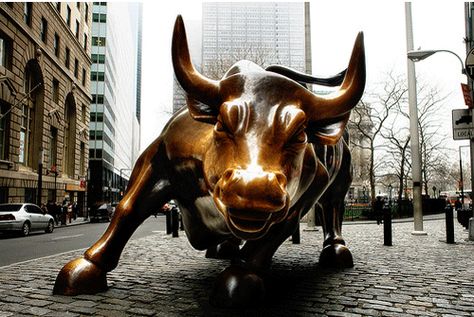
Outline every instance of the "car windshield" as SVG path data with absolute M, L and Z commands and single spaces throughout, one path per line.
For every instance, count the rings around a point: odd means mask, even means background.
M 4 211 L 12 212 L 16 212 L 20 210 L 22 206 L 22 204 L 2 204 L 4 205 L 0 205 L 0 212 L 6 212 Z

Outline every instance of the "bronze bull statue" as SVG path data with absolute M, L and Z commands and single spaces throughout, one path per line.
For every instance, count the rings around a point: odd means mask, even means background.
M 273 255 L 281 244 L 295 231 L 302 216 L 313 206 L 318 205 L 324 233 L 324 244 L 319 260 L 320 265 L 332 267 L 353 267 L 352 256 L 341 235 L 341 226 L 344 209 L 343 200 L 351 182 L 350 152 L 343 136 L 350 112 L 362 96 L 365 84 L 365 56 L 362 32 L 358 36 L 339 92 L 325 96 L 317 96 L 287 76 L 265 70 L 250 61 L 237 62 L 218 82 L 207 78 L 198 72 L 191 63 L 183 21 L 179 15 L 175 24 L 172 45 L 172 58 L 176 77 L 188 96 L 187 107 L 173 116 L 160 135 L 141 155 L 133 170 L 126 195 L 117 207 L 111 223 L 102 237 L 79 258 L 66 264 L 57 277 L 53 293 L 69 295 L 98 293 L 107 289 L 106 273 L 117 267 L 122 250 L 136 228 L 158 208 L 173 198 L 177 201 L 182 212 L 186 235 L 193 247 L 200 250 L 208 250 L 207 257 L 229 257 L 233 261 L 217 278 L 211 297 L 211 303 L 221 306 L 248 306 L 259 303 L 264 296 L 265 288 L 262 273 L 269 268 Z

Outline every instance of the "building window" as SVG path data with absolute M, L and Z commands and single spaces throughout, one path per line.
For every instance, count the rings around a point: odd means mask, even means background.
M 77 9 L 80 10 L 80 4 L 82 3 L 78 2 L 75 4 L 77 5 Z
M 97 13 L 93 13 L 93 22 L 98 22 L 105 23 L 106 21 L 106 14 Z
M 87 3 L 85 5 L 85 23 L 88 24 L 89 14 L 89 7 Z
M 93 95 L 92 98 L 92 103 L 95 104 L 103 104 L 104 102 L 104 95 Z
M 92 45 L 95 46 L 105 46 L 106 44 L 106 38 L 104 37 L 92 37 Z
M 59 13 L 61 12 L 61 2 L 57 2 L 56 4 L 56 8 Z
M 24 22 L 29 26 L 31 26 L 32 16 L 32 2 L 25 2 L 24 5 Z
M 53 79 L 52 86 L 52 99 L 54 103 L 58 104 L 59 102 L 59 81 L 57 79 Z
M 77 58 L 76 57 L 74 64 L 74 75 L 77 79 L 78 78 L 79 64 L 79 62 Z
M 54 50 L 55 56 L 59 57 L 60 49 L 60 38 L 58 34 L 56 33 L 55 33 L 53 46 Z
M 86 123 L 87 113 L 87 108 L 85 104 L 82 104 L 81 109 L 81 118 L 83 123 Z
M 7 187 L 0 187 L 0 203 L 8 203 L 8 198 L 9 188 Z
M 88 51 L 87 50 L 88 44 L 88 37 L 86 33 L 84 33 L 84 50 Z
M 104 73 L 105 72 L 91 72 L 91 81 L 104 81 L 105 76 Z
M 23 103 L 20 119 L 20 138 L 19 159 L 19 163 L 23 164 L 27 164 L 28 147 L 29 147 L 31 120 L 31 115 L 29 106 Z
M 36 188 L 25 188 L 24 191 L 25 195 L 24 198 L 24 202 L 29 203 L 36 203 L 36 192 L 37 192 Z
M 54 127 L 51 127 L 50 136 L 50 154 L 49 152 L 50 158 L 50 167 L 57 166 L 57 156 L 58 136 L 58 129 Z
M 2 66 L 8 69 L 11 69 L 11 64 L 10 62 L 12 54 L 11 49 L 11 42 L 7 37 L 0 33 L 0 66 Z
M 47 23 L 47 21 L 43 16 L 41 20 L 40 31 L 42 41 L 46 43 L 47 41 L 48 21 Z
M 86 72 L 85 68 L 82 68 L 82 85 L 85 86 L 86 84 Z
M 76 31 L 75 35 L 78 40 L 79 38 L 79 36 L 80 24 L 78 20 L 76 20 Z
M 69 5 L 67 5 L 67 9 L 66 22 L 69 27 L 71 27 L 71 7 L 70 9 Z
M 93 54 L 91 55 L 92 61 L 92 63 L 96 63 L 103 64 L 105 63 L 105 55 L 103 54 Z
M 0 120 L 0 159 L 4 160 L 8 160 L 8 151 L 9 145 L 8 147 L 9 137 L 9 130 L 10 117 L 8 113 L 10 109 L 10 106 L 6 103 L 1 103 L 0 108 L 0 110 L 2 117 Z
M 67 47 L 66 46 L 65 53 L 65 64 L 66 68 L 68 68 L 69 70 L 70 64 L 70 49 Z
M 84 175 L 85 173 L 85 146 L 84 142 L 81 142 L 80 145 L 80 162 L 79 171 L 79 175 Z

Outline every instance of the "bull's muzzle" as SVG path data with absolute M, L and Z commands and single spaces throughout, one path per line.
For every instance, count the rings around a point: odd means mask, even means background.
M 287 180 L 286 176 L 279 172 L 272 172 L 256 171 L 240 169 L 228 169 L 223 175 L 217 184 L 214 194 L 214 199 L 219 209 L 224 215 L 228 225 L 232 232 L 243 239 L 256 239 L 264 235 L 270 226 L 275 223 L 282 221 L 286 215 L 288 210 L 289 198 L 286 190 Z

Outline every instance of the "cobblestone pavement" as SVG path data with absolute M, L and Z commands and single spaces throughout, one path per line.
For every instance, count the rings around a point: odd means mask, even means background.
M 117 269 L 108 275 L 109 290 L 101 294 L 69 297 L 52 295 L 52 288 L 57 272 L 69 260 L 81 254 L 82 250 L 16 264 L 0 268 L 0 317 L 33 315 L 44 316 L 240 316 L 474 316 L 474 242 L 466 241 L 467 233 L 459 224 L 455 223 L 456 245 L 449 245 L 441 241 L 445 239 L 444 220 L 424 221 L 427 236 L 412 236 L 413 223 L 395 223 L 393 231 L 393 247 L 383 246 L 383 228 L 374 224 L 351 224 L 343 227 L 346 240 L 354 256 L 355 268 L 340 271 L 324 270 L 318 267 L 318 258 L 322 243 L 322 232 L 302 232 L 300 246 L 285 242 L 276 253 L 269 279 L 267 299 L 260 308 L 244 310 L 229 310 L 213 308 L 208 302 L 208 296 L 215 277 L 227 265 L 227 261 L 206 259 L 203 252 L 193 250 L 182 233 L 179 238 L 172 238 L 161 233 L 132 241 L 127 245 Z

